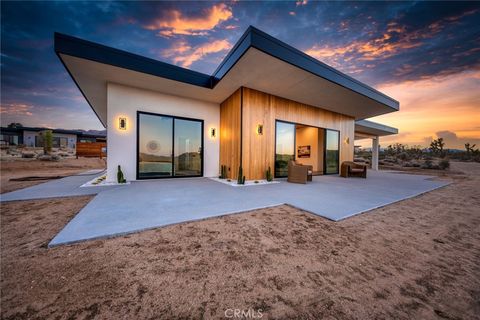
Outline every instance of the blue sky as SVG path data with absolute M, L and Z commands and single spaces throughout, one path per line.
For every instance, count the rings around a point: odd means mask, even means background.
M 471 120 L 480 117 L 479 94 L 469 90 L 479 86 L 480 53 L 480 2 L 324 2 L 302 1 L 276 2 L 40 2 L 1 2 L 1 121 L 3 126 L 13 121 L 30 126 L 44 126 L 60 128 L 101 129 L 101 125 L 57 58 L 53 50 L 53 33 L 57 31 L 206 73 L 211 73 L 249 25 L 253 25 L 279 39 L 354 77 L 391 95 L 401 102 L 401 117 L 385 117 L 387 124 L 398 126 L 403 134 L 397 138 L 409 144 L 422 143 L 444 131 L 459 143 L 461 139 L 479 139 L 480 129 Z M 414 122 L 419 116 L 417 109 L 432 115 L 435 107 L 442 112 L 448 112 L 448 106 L 462 105 L 461 117 L 452 116 L 450 122 L 444 121 L 446 114 L 425 126 Z M 430 103 L 425 103 L 425 92 L 431 95 Z M 413 90 L 418 96 L 404 95 Z M 438 102 L 439 94 L 444 94 L 445 98 Z M 462 83 L 462 88 L 456 88 L 455 83 Z M 412 120 L 416 127 L 408 125 Z M 457 125 L 449 126 L 452 120 Z M 452 98 L 456 93 L 458 100 Z

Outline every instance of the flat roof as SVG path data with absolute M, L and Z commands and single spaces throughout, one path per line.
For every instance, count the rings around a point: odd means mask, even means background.
M 398 129 L 393 127 L 388 126 L 378 123 L 372 121 L 364 120 L 356 120 L 355 123 L 355 135 L 361 138 L 365 138 L 368 136 L 385 136 L 389 135 L 398 134 Z
M 355 79 L 309 56 L 297 49 L 255 28 L 250 26 L 212 75 L 205 74 L 70 36 L 55 32 L 55 52 L 88 102 L 99 118 L 103 125 L 106 125 L 106 83 L 112 82 L 164 93 L 218 103 L 222 102 L 241 86 L 247 87 L 317 107 L 351 116 L 358 120 L 399 110 L 398 101 Z

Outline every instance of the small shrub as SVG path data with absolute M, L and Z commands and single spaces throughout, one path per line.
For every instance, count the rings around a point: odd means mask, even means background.
M 271 169 L 269 166 L 268 169 L 266 172 L 266 179 L 269 183 L 270 182 L 273 180 L 272 172 L 271 174 Z
M 409 157 L 407 153 L 405 152 L 400 152 L 402 153 L 398 154 L 397 158 L 403 161 L 409 160 L 408 159 Z
M 432 165 L 433 165 L 432 161 L 430 159 L 426 159 L 421 167 L 424 169 L 432 169 Z
M 52 150 L 53 140 L 53 134 L 52 130 L 45 130 L 44 133 L 43 140 L 44 138 L 44 154 L 48 155 L 51 154 Z
M 449 160 L 445 159 L 444 159 L 440 161 L 439 160 L 438 166 L 441 170 L 445 170 L 449 168 L 450 166 Z
M 260 182 L 256 180 L 255 179 L 254 183 L 257 184 Z
M 120 165 L 118 165 L 117 176 L 117 183 L 121 184 L 126 183 L 126 178 L 125 180 L 124 175 L 121 169 Z

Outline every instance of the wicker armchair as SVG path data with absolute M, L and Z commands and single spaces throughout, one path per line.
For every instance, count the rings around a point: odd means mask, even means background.
M 312 173 L 313 167 L 309 165 L 305 165 L 297 164 L 297 163 L 293 161 L 289 161 L 288 168 L 288 177 L 287 182 L 307 184 L 307 181 L 312 181 Z
M 341 176 L 346 178 L 351 177 L 359 177 L 366 178 L 367 176 L 367 166 L 362 164 L 354 163 L 355 162 L 346 161 L 341 164 Z

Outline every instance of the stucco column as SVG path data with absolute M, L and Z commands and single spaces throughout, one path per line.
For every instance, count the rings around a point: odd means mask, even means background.
M 379 151 L 379 137 L 377 136 L 373 138 L 372 139 L 372 162 L 371 167 L 372 165 L 372 170 L 378 170 Z

